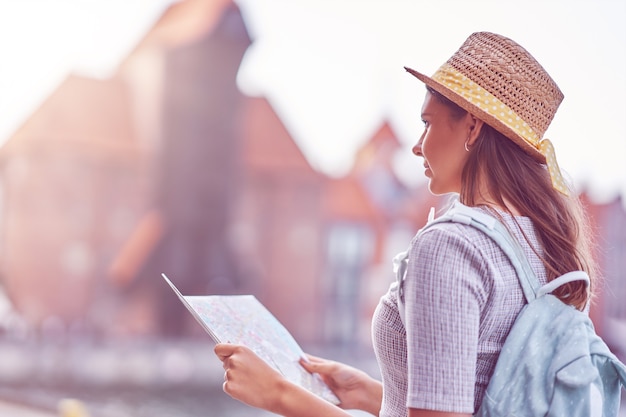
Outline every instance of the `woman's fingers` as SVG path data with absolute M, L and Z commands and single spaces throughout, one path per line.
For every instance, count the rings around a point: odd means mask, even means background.
M 245 346 L 238 345 L 234 345 L 230 343 L 218 343 L 213 350 L 217 356 L 222 362 L 231 356 L 239 349 L 243 348 Z
M 215 345 L 214 350 L 215 354 L 217 355 L 220 360 L 220 361 L 224 362 L 225 359 L 231 356 L 235 347 L 235 345 L 223 343 L 222 343 Z
M 316 363 L 327 362 L 328 360 L 323 358 L 308 354 L 304 354 L 306 355 L 306 358 L 302 358 L 307 360 L 310 362 Z
M 308 355 L 308 361 L 303 359 L 300 360 L 300 364 L 310 373 L 327 373 L 336 367 L 336 362 Z
M 214 352 L 223 363 L 224 375 L 223 391 L 232 397 L 249 405 L 266 409 L 276 402 L 281 393 L 281 383 L 284 377 L 246 346 L 226 343 L 215 345 Z
M 303 360 L 305 359 L 300 359 L 300 364 L 310 373 L 314 373 L 318 372 L 320 366 L 320 362 L 308 361 Z

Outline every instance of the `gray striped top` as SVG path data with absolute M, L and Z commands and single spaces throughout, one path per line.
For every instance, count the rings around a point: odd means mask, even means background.
M 383 401 L 380 417 L 406 416 L 407 407 L 432 410 L 472 414 L 478 409 L 504 341 L 517 315 L 525 302 L 514 270 L 507 257 L 491 239 L 472 227 L 456 223 L 442 223 L 432 227 L 410 244 L 408 270 L 404 286 L 406 330 L 399 317 L 395 291 L 388 291 L 381 299 L 374 314 L 372 326 L 373 342 L 383 381 Z M 542 283 L 546 282 L 545 268 L 523 237 L 513 218 L 503 213 L 505 222 L 520 242 L 535 272 Z M 515 217 L 535 249 L 540 247 L 530 218 Z

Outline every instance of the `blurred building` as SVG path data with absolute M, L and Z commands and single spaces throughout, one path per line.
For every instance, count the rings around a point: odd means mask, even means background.
M 581 199 L 586 203 L 592 222 L 592 227 L 596 235 L 596 258 L 598 262 L 601 275 L 595 289 L 595 297 L 592 303 L 590 313 L 597 332 L 604 338 L 609 347 L 624 360 L 626 356 L 626 305 L 624 301 L 626 297 L 626 280 L 624 272 L 626 268 L 626 212 L 621 196 L 605 203 L 593 203 L 584 192 Z
M 228 228 L 240 182 L 239 154 L 242 138 L 243 97 L 236 88 L 235 77 L 242 57 L 250 42 L 239 9 L 230 1 L 187 1 L 173 4 L 131 53 L 110 80 L 96 80 L 70 75 L 1 149 L 3 189 L 2 270 L 8 293 L 19 311 L 36 327 L 54 317 L 62 322 L 124 333 L 151 333 L 160 329 L 172 335 L 183 333 L 183 308 L 175 298 L 167 297 L 160 274 L 165 271 L 188 293 L 220 288 L 226 276 L 227 290 L 244 289 L 229 239 Z
M 210 1 L 188 0 L 173 4 L 126 58 L 113 77 L 104 81 L 70 75 L 0 150 L 1 209 L 0 214 L 0 279 L 16 309 L 36 328 L 55 326 L 93 331 L 109 335 L 163 335 L 175 337 L 203 332 L 159 276 L 164 271 L 185 295 L 254 293 L 302 342 L 369 343 L 369 320 L 376 304 L 391 281 L 390 259 L 404 249 L 415 232 L 425 221 L 430 207 L 443 204 L 423 188 L 409 189 L 394 174 L 393 159 L 401 145 L 389 124 L 383 122 L 358 152 L 352 170 L 343 178 L 330 178 L 312 168 L 266 98 L 243 97 L 234 82 L 243 55 L 251 42 L 239 9 L 230 0 Z M 610 291 L 623 291 L 618 253 L 623 253 L 626 222 L 622 205 L 595 206 L 594 216 L 612 252 L 603 261 Z M 614 326 L 626 319 L 626 314 L 617 301 L 602 296 L 593 312 L 598 323 Z
M 353 173 L 345 179 L 333 179 L 313 170 L 266 99 L 245 97 L 236 88 L 235 75 L 250 41 L 240 12 L 232 2 L 185 1 L 173 4 L 124 61 L 115 76 L 107 81 L 71 76 L 61 84 L 0 151 L 3 190 L 2 279 L 15 306 L 36 328 L 50 322 L 116 334 L 164 334 L 173 336 L 202 332 L 160 277 L 164 271 L 185 294 L 255 293 L 301 341 L 351 340 L 362 331 L 359 318 L 371 311 L 368 283 L 359 280 L 381 261 L 388 225 L 398 221 L 393 209 L 410 193 L 393 175 L 391 159 L 399 144 L 387 124 L 363 149 Z

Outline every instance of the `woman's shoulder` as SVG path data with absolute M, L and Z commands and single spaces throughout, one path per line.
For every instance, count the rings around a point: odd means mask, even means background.
M 531 219 L 527 217 L 513 215 L 503 210 L 487 207 L 468 207 L 455 200 L 452 205 L 436 218 L 432 214 L 427 223 L 418 233 L 416 238 L 427 233 L 431 233 L 430 237 L 440 234 L 444 235 L 451 234 L 473 238 L 477 236 L 486 235 L 480 229 L 472 225 L 471 219 L 476 220 L 472 223 L 482 223 L 491 229 L 494 223 L 502 223 L 512 234 L 516 235 L 519 233 L 526 235 L 528 234 L 535 235 L 535 229 Z
M 428 224 L 417 233 L 410 246 L 435 251 L 443 249 L 459 248 L 464 251 L 475 251 L 482 254 L 498 252 L 498 244 L 490 237 L 481 230 L 461 218 L 453 218 L 448 211 L 440 216 L 448 221 L 435 220 L 431 219 Z M 488 223 L 493 222 L 501 222 L 520 243 L 524 247 L 531 243 L 537 250 L 538 243 L 532 221 L 528 217 L 518 216 L 513 216 L 507 213 L 484 208 L 471 208 L 469 213 L 480 217 L 480 221 Z
M 487 252 L 493 252 L 495 244 L 489 237 L 473 226 L 451 221 L 446 222 L 436 222 L 425 227 L 416 234 L 411 243 L 411 252 L 413 256 L 422 259 L 437 262 L 444 258 L 448 260 L 459 258 L 466 259 L 471 262 L 471 259 L 483 258 Z
M 455 241 L 461 245 L 475 246 L 476 243 L 481 243 L 487 236 L 477 228 L 469 224 L 451 219 L 447 221 L 431 221 L 422 228 L 418 232 L 413 239 L 414 244 L 435 244 L 450 241 Z

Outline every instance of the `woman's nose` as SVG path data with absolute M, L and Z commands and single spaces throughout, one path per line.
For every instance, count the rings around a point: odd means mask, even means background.
M 423 157 L 422 149 L 422 145 L 424 140 L 424 137 L 426 132 L 424 132 L 420 137 L 418 141 L 413 147 L 412 149 L 412 153 L 417 156 Z
M 423 156 L 422 152 L 422 148 L 421 146 L 422 142 L 421 140 L 416 144 L 414 145 L 412 149 L 412 153 L 417 156 Z

